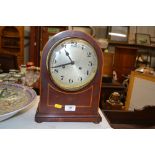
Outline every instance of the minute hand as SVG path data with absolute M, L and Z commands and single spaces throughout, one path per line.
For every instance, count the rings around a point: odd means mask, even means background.
M 52 68 L 65 67 L 63 66 L 69 65 L 73 65 L 74 63 L 74 61 L 67 63 L 55 66 L 51 67 Z

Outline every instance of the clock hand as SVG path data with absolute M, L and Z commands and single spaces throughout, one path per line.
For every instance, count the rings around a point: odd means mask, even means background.
M 72 63 L 73 61 L 69 55 L 69 54 L 65 49 L 66 56 L 68 56 L 68 58 L 69 58 Z
M 51 67 L 52 68 L 65 67 L 63 66 L 69 65 L 73 65 L 74 63 L 74 61 L 72 61 L 72 62 L 59 65 Z

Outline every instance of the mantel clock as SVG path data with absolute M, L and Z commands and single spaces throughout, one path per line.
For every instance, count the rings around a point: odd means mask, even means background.
M 102 79 L 102 53 L 100 48 L 94 39 L 90 36 L 82 32 L 78 31 L 65 31 L 57 34 L 50 39 L 45 46 L 43 50 L 41 64 L 41 79 L 40 102 L 36 114 L 35 118 L 36 122 L 62 122 L 60 121 L 69 122 L 91 122 L 98 123 L 101 121 L 101 117 L 98 112 L 100 96 L 101 85 Z

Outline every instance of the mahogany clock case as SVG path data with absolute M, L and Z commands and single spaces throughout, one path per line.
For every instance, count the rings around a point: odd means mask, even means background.
M 43 50 L 41 64 L 41 73 L 40 98 L 40 102 L 36 113 L 35 120 L 37 122 L 91 122 L 98 123 L 101 121 L 101 117 L 98 112 L 100 96 L 101 85 L 102 81 L 102 52 L 100 48 L 97 43 L 96 43 L 92 37 L 82 32 L 76 31 L 71 31 L 67 31 L 61 32 L 57 34 L 52 38 L 48 41 Z M 48 70 L 46 62 L 47 62 L 47 57 L 50 50 L 53 46 L 61 40 L 67 39 L 65 38 L 79 38 L 84 40 L 94 47 L 97 56 L 98 62 L 98 66 L 96 74 L 94 78 L 88 85 L 81 89 L 76 91 L 69 91 L 63 90 L 55 85 L 55 84 L 51 79 L 50 74 Z M 75 105 L 76 109 L 75 111 L 65 111 L 65 106 L 67 105 Z M 60 107 L 56 107 L 56 105 L 60 105 Z

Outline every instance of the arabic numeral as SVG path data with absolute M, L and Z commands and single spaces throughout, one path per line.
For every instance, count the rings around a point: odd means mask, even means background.
M 73 83 L 73 80 L 71 79 L 69 79 L 69 83 Z
M 89 75 L 89 71 L 87 70 L 86 74 Z
M 87 52 L 87 57 L 91 57 L 91 52 Z
M 71 46 L 73 47 L 77 47 L 77 42 L 73 41 L 71 41 Z
M 54 72 L 57 73 L 58 73 L 58 69 L 54 69 Z
M 79 67 L 79 70 L 82 70 L 82 67 Z
M 61 80 L 65 79 L 64 78 L 64 76 L 61 76 Z
M 61 44 L 61 48 L 62 47 L 66 48 L 66 44 Z
M 90 61 L 89 60 L 88 66 L 92 66 L 94 64 Z
M 79 77 L 79 81 L 83 82 L 81 81 L 83 80 L 82 77 Z
M 82 45 L 82 51 L 84 49 L 84 45 Z

